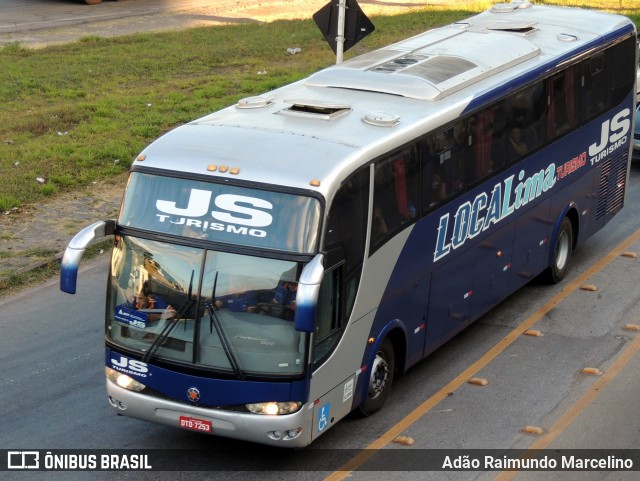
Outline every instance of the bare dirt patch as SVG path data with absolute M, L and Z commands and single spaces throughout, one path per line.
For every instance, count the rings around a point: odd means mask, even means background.
M 122 175 L 108 181 L 100 182 L 68 192 L 61 193 L 45 203 L 28 205 L 0 213 L 0 280 L 4 277 L 39 266 L 55 257 L 59 257 L 72 237 L 83 227 L 97 221 L 116 217 L 124 188 L 126 177 Z

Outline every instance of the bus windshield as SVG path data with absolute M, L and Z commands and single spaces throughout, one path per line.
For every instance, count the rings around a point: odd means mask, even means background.
M 263 258 L 176 245 L 129 236 L 116 236 L 108 293 L 107 322 L 107 338 L 115 344 L 142 354 L 145 361 L 155 357 L 232 373 L 241 378 L 245 375 L 277 375 L 294 376 L 303 373 L 307 335 L 294 330 L 293 316 L 296 305 L 297 279 L 300 268 L 297 262 Z
M 299 195 L 221 184 L 133 172 L 129 178 L 118 223 L 122 226 L 133 227 L 150 231 L 231 244 L 308 254 L 313 253 L 317 242 L 320 218 L 320 202 L 315 198 Z

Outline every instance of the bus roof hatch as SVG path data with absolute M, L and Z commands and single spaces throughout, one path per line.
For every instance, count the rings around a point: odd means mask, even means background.
M 433 43 L 429 37 L 429 33 L 425 34 L 422 46 L 417 45 L 417 38 L 410 39 L 412 50 L 402 49 L 402 43 L 396 44 L 393 49 L 388 49 L 389 56 L 382 59 L 380 53 L 368 63 L 364 63 L 361 56 L 356 62 L 347 61 L 339 65 L 319 72 L 308 79 L 305 85 L 317 87 L 332 87 L 371 91 L 431 101 L 438 100 L 479 81 L 540 55 L 540 49 L 523 36 L 477 31 L 466 31 Z M 459 52 L 464 52 L 464 57 L 460 56 Z

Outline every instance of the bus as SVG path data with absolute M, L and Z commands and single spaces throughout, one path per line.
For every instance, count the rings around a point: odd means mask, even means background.
M 349 414 L 371 415 L 384 406 L 395 379 L 523 285 L 542 275 L 557 284 L 567 275 L 574 249 L 606 224 L 623 208 L 629 172 L 634 118 L 637 48 L 635 25 L 626 17 L 595 11 L 536 5 L 520 1 L 496 5 L 480 14 L 344 61 L 270 92 L 241 99 L 236 104 L 173 129 L 150 144 L 133 160 L 118 219 L 97 222 L 80 231 L 70 242 L 61 265 L 61 290 L 75 294 L 80 258 L 91 241 L 113 235 L 113 250 L 107 282 L 105 336 L 106 391 L 114 413 L 178 428 L 281 447 L 304 447 Z

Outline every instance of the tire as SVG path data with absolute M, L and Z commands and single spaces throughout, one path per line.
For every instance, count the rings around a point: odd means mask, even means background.
M 553 253 L 552 262 L 547 272 L 547 280 L 551 283 L 558 283 L 564 279 L 568 271 L 572 255 L 573 245 L 573 227 L 571 222 L 567 216 L 562 221 L 558 234 L 554 243 L 552 253 Z
M 390 392 L 393 381 L 395 366 L 395 355 L 393 345 L 389 339 L 385 338 L 379 347 L 371 367 L 369 381 L 368 389 L 365 400 L 360 404 L 359 409 L 360 414 L 364 416 L 370 416 L 382 408 Z

